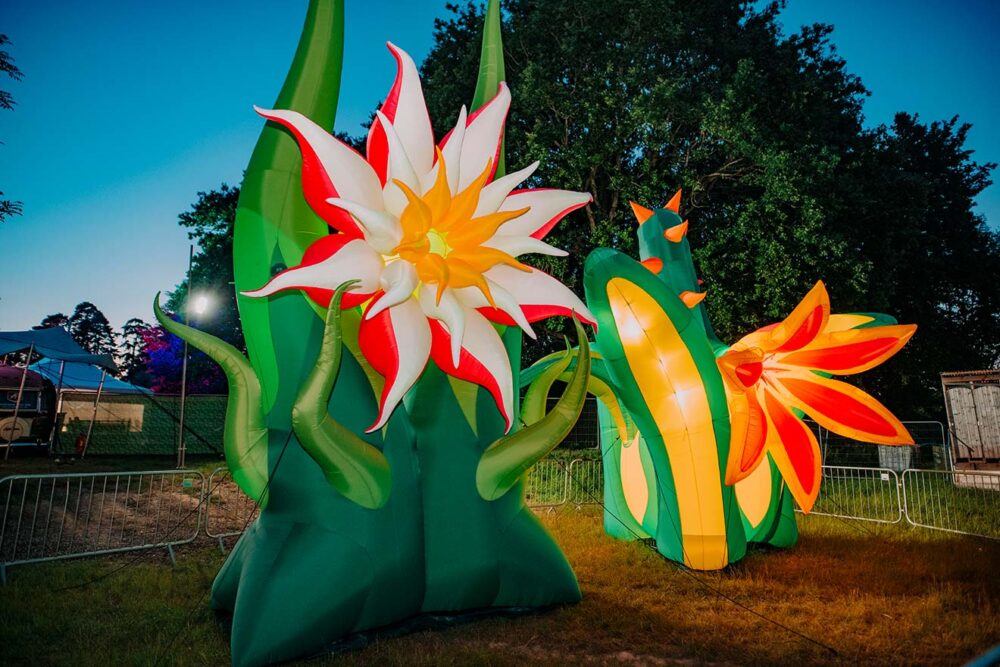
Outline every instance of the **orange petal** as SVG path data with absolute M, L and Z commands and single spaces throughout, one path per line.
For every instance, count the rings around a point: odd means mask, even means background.
M 530 272 L 531 268 L 522 263 L 506 252 L 486 246 L 482 246 L 477 248 L 456 250 L 449 254 L 446 260 L 451 266 L 458 261 L 465 267 L 470 268 L 480 274 L 499 264 L 507 265 L 526 272 Z
M 466 221 L 464 225 L 450 230 L 446 235 L 447 243 L 453 247 L 477 247 L 493 237 L 501 225 L 524 214 L 531 209 L 526 207 L 510 211 L 500 211 L 488 214 Z
M 717 363 L 724 378 L 730 382 L 734 387 L 743 388 L 749 386 L 744 380 L 741 373 L 737 370 L 750 364 L 760 364 L 764 358 L 761 348 L 740 349 L 731 348 L 717 359 Z
M 871 316 L 853 313 L 846 314 L 831 314 L 823 333 L 829 333 L 857 328 L 874 320 Z
M 455 228 L 460 228 L 466 225 L 472 217 L 478 204 L 482 188 L 489 179 L 492 169 L 492 160 L 488 160 L 484 171 L 461 192 L 452 197 L 447 214 L 435 226 L 440 230 L 446 232 Z
M 665 238 L 671 242 L 677 243 L 681 241 L 687 233 L 689 224 L 687 220 L 682 223 L 674 226 L 667 229 L 664 233 Z
M 423 196 L 424 201 L 426 202 L 431 212 L 432 221 L 442 219 L 449 209 L 451 204 L 452 198 L 447 179 L 447 169 L 443 155 L 440 148 L 435 148 L 437 158 L 438 170 L 434 184 Z
M 663 266 L 663 262 L 658 258 L 652 257 L 645 260 L 642 260 L 641 264 L 656 275 L 662 270 Z
M 401 180 L 393 179 L 393 183 L 399 187 L 408 200 L 408 204 L 400 216 L 400 222 L 403 233 L 402 243 L 412 242 L 425 234 L 431 227 L 433 221 L 431 209 L 415 192 Z
M 862 329 L 854 329 L 820 334 L 805 349 L 779 356 L 776 360 L 783 364 L 788 364 L 839 375 L 847 375 L 863 372 L 881 364 L 901 349 L 916 331 L 916 325 L 892 325 Z
M 672 211 L 679 214 L 679 210 L 681 199 L 682 192 L 680 188 L 666 204 L 664 208 Z
M 792 495 L 803 511 L 807 513 L 812 509 L 819 492 L 821 477 L 821 454 L 816 438 L 808 427 L 789 410 L 771 390 L 761 388 L 761 394 L 767 419 L 767 450 L 771 455 Z
M 881 444 L 913 444 L 912 438 L 900 421 L 886 408 L 874 398 L 858 388 L 843 382 L 823 377 L 807 371 L 791 371 L 778 374 L 774 379 L 794 407 L 808 413 L 816 422 L 833 432 L 848 438 Z
M 829 298 L 823 282 L 819 281 L 795 308 L 790 315 L 777 326 L 769 332 L 769 343 L 765 349 L 786 352 L 797 350 L 809 344 L 825 327 L 829 316 L 830 309 Z
M 754 391 L 734 390 L 727 381 L 727 395 L 731 425 L 730 446 L 725 477 L 725 484 L 732 485 L 749 476 L 764 458 L 767 432 L 767 424 L 763 410 Z
M 630 201 L 630 205 L 635 216 L 639 224 L 641 225 L 654 215 L 654 211 L 642 206 L 635 202 Z
M 455 287 L 464 287 L 473 286 L 478 287 L 493 308 L 497 307 L 487 282 L 480 271 L 461 259 L 456 258 L 454 252 L 447 260 L 449 271 L 449 285 Z

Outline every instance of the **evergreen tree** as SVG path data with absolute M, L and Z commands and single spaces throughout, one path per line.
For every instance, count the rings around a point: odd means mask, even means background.
M 89 302 L 80 302 L 69 319 L 69 331 L 79 345 L 92 354 L 114 354 L 116 347 L 116 342 L 113 330 L 105 315 L 93 304 Z
M 123 325 L 118 350 L 119 367 L 121 372 L 121 377 L 128 382 L 142 386 L 148 386 L 150 380 L 147 368 L 148 358 L 146 347 L 147 332 L 151 329 L 151 325 L 138 318 L 131 318 Z

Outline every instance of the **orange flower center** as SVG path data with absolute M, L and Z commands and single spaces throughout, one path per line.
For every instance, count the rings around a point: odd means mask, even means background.
M 500 225 L 527 212 L 528 208 L 499 212 L 473 217 L 483 188 L 490 175 L 491 167 L 489 163 L 481 174 L 460 193 L 453 196 L 448 185 L 446 167 L 442 153 L 438 150 L 437 157 L 439 168 L 434 185 L 421 197 L 400 180 L 392 180 L 404 193 L 409 202 L 399 218 L 403 233 L 400 243 L 391 253 L 414 265 L 421 282 L 437 285 L 437 298 L 439 302 L 445 289 L 475 286 L 481 290 L 491 305 L 495 304 L 483 273 L 497 264 L 504 264 L 526 271 L 532 270 L 507 253 L 483 244 L 495 235 Z

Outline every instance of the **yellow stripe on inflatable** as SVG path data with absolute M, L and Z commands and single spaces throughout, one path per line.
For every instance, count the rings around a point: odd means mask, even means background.
M 728 563 L 726 526 L 721 493 L 722 485 L 711 413 L 705 388 L 697 367 L 681 336 L 656 300 L 640 287 L 623 278 L 614 277 L 607 284 L 607 294 L 629 367 L 664 442 L 675 484 L 685 564 L 696 569 L 720 569 Z

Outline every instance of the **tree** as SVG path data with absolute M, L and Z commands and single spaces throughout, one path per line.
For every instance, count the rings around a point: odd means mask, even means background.
M 68 322 L 70 333 L 79 345 L 92 354 L 114 354 L 116 347 L 116 342 L 113 330 L 105 315 L 93 304 L 85 301 L 78 304 Z
M 866 89 L 830 44 L 831 26 L 813 25 L 785 37 L 777 20 L 782 5 L 713 0 L 693 4 L 676 0 L 511 0 L 505 4 L 504 45 L 513 103 L 507 130 L 507 163 L 510 171 L 540 160 L 538 174 L 549 186 L 590 190 L 595 202 L 557 227 L 550 240 L 571 253 L 565 258 L 543 258 L 535 262 L 581 292 L 582 263 L 593 247 L 606 246 L 637 254 L 630 200 L 658 207 L 678 188 L 684 188 L 681 212 L 689 220 L 699 273 L 705 280 L 707 307 L 722 339 L 732 341 L 754 329 L 784 317 L 819 277 L 827 283 L 836 311 L 881 310 L 936 330 L 946 320 L 953 338 L 942 355 L 923 354 L 920 330 L 912 346 L 870 379 L 885 386 L 894 410 L 912 418 L 940 412 L 936 373 L 959 366 L 996 363 L 996 304 L 1000 287 L 967 274 L 999 261 L 997 236 L 971 213 L 972 197 L 987 184 L 992 164 L 976 164 L 964 147 L 965 133 L 955 122 L 927 126 L 908 116 L 888 128 L 864 129 L 862 113 Z M 453 109 L 470 98 L 478 59 L 482 9 L 471 3 L 435 25 L 435 43 L 422 66 L 427 104 L 442 136 Z M 563 329 L 539 329 L 539 342 L 525 341 L 526 362 L 561 346 Z M 929 289 L 919 278 L 945 260 L 957 269 L 941 284 Z M 936 333 L 926 344 L 940 344 Z
M 189 289 L 188 279 L 183 280 L 169 296 L 165 304 L 167 309 L 179 314 L 181 321 L 186 310 L 192 324 L 210 333 L 242 350 L 246 350 L 236 304 L 233 271 L 233 228 L 240 189 L 223 183 L 218 189 L 199 193 L 190 210 L 178 215 L 179 224 L 188 230 L 188 238 L 197 243 L 197 251 L 193 257 L 190 275 L 191 293 L 203 296 L 209 301 L 209 308 L 199 316 L 187 309 Z M 160 391 L 179 391 L 183 343 L 163 330 L 162 335 L 170 343 L 157 348 L 150 370 Z M 205 354 L 191 348 L 188 366 L 188 390 L 192 393 L 222 393 L 226 391 L 226 380 L 220 370 Z
M 32 328 L 36 330 L 56 327 L 60 327 L 68 330 L 69 326 L 69 318 L 61 312 L 59 312 L 48 315 L 42 319 L 40 323 Z
M 178 223 L 188 230 L 188 237 L 197 244 L 197 251 L 193 258 L 190 278 L 194 292 L 207 296 L 210 300 L 210 309 L 197 320 L 196 325 L 242 350 L 245 346 L 236 306 L 232 255 L 233 227 L 240 190 L 223 183 L 218 189 L 199 193 L 190 210 L 179 214 Z M 177 313 L 184 313 L 189 287 L 186 277 L 169 296 L 165 304 L 166 308 Z
M 146 346 L 147 332 L 151 329 L 151 325 L 138 318 L 130 318 L 122 327 L 118 352 L 119 366 L 122 378 L 131 383 L 143 386 L 148 386 L 150 380 L 147 368 L 148 358 Z
M 5 49 L 0 49 L 0 71 L 15 81 L 20 81 L 23 77 L 21 70 L 15 65 L 14 60 L 10 53 Z M 4 192 L 0 191 L 0 222 L 15 215 L 20 215 L 23 210 L 22 202 L 1 198 Z M 0 109 L 7 110 L 13 110 L 15 103 L 12 94 L 5 90 L 0 90 Z M 9 37 L 5 34 L 0 34 L 0 47 L 10 43 Z
M 860 212 L 850 235 L 857 240 L 858 251 L 872 266 L 866 297 L 871 308 L 893 313 L 901 320 L 918 323 L 919 329 L 906 351 L 866 379 L 866 383 L 913 407 L 913 413 L 932 416 L 942 408 L 939 372 L 996 367 L 1000 360 L 1000 287 L 996 278 L 1000 273 L 1000 238 L 973 209 L 975 197 L 989 185 L 994 163 L 976 164 L 965 145 L 970 124 L 960 124 L 957 118 L 925 124 L 915 115 L 899 113 L 890 127 L 881 127 L 868 136 L 870 168 L 856 175 L 844 196 L 851 207 Z

